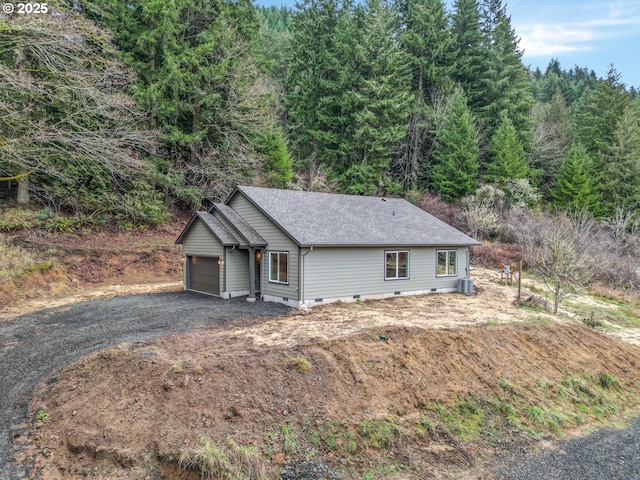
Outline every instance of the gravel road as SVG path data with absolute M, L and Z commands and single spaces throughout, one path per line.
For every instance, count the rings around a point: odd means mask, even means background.
M 234 321 L 245 321 L 261 316 L 271 316 L 284 314 L 289 308 L 279 304 L 267 302 L 248 303 L 244 298 L 225 300 L 188 292 L 172 292 L 168 293 L 128 296 L 97 300 L 45 310 L 0 322 L 0 479 L 5 480 L 24 477 L 11 463 L 12 451 L 12 433 L 20 429 L 28 414 L 28 402 L 38 381 L 44 376 L 88 354 L 123 342 L 136 341 L 208 327 L 224 326 Z
M 538 480 L 543 479 L 568 480 L 640 480 L 640 419 L 636 419 L 625 429 L 606 428 L 581 438 L 557 442 L 554 449 L 537 452 L 527 452 L 510 455 L 495 471 L 497 480 Z

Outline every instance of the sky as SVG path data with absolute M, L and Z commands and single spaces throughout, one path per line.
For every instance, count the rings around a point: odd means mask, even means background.
M 520 39 L 520 48 L 524 50 L 523 63 L 534 70 L 538 67 L 544 72 L 551 58 L 557 58 L 564 69 L 569 69 L 575 66 L 587 67 L 601 77 L 605 77 L 611 63 L 621 75 L 621 81 L 629 87 L 640 88 L 640 0 L 513 0 L 502 3 L 507 5 L 507 13 L 511 18 L 511 23 Z M 296 0 L 256 0 L 256 4 L 261 5 L 294 6 Z M 444 2 L 449 6 L 454 2 L 448 0 Z

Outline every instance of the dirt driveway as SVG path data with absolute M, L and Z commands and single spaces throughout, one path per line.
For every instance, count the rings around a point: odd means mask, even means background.
M 23 429 L 28 406 L 27 402 L 41 377 L 88 354 L 124 342 L 144 341 L 151 338 L 190 331 L 206 327 L 240 326 L 257 317 L 280 315 L 289 310 L 283 305 L 259 302 L 251 304 L 241 298 L 223 301 L 214 297 L 185 292 L 129 296 L 104 299 L 53 308 L 0 322 L 0 464 L 0 479 L 23 478 L 9 463 L 12 455 L 11 439 L 15 433 Z

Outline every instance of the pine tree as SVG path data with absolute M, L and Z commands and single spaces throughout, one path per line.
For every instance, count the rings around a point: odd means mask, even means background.
M 268 184 L 275 188 L 286 188 L 294 176 L 292 162 L 282 131 L 278 129 L 271 133 L 262 138 L 260 142 L 259 149 L 266 157 L 264 169 L 268 179 Z
M 430 176 L 430 190 L 441 195 L 448 200 L 457 200 L 467 195 L 475 193 L 478 185 L 478 167 L 479 141 L 474 119 L 466 104 L 464 93 L 458 89 L 450 99 L 445 119 L 441 126 L 435 133 L 433 160 L 434 164 Z
M 559 206 L 564 207 L 572 207 L 580 209 L 591 209 L 594 205 L 596 197 L 594 193 L 589 157 L 583 146 L 579 144 L 574 144 L 570 149 L 567 156 L 563 161 L 559 175 L 557 179 L 556 186 L 552 193 L 553 197 Z
M 527 158 L 515 128 L 512 122 L 508 117 L 503 115 L 502 120 L 496 132 L 490 140 L 489 148 L 491 156 L 484 178 L 487 183 L 502 183 L 508 180 L 515 179 L 524 179 L 528 177 L 530 170 L 527 162 Z

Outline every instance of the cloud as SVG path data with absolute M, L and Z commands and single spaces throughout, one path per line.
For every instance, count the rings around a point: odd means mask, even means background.
M 587 52 L 597 49 L 600 42 L 637 36 L 640 23 L 640 9 L 636 3 L 619 2 L 606 5 L 600 5 L 601 8 L 589 8 L 581 11 L 579 7 L 560 13 L 560 10 L 543 12 L 546 18 L 554 19 L 550 22 L 538 21 L 516 25 L 516 31 L 521 37 L 520 46 L 528 57 L 542 56 L 547 57 L 569 52 Z M 562 22 L 562 16 L 575 19 L 579 15 L 583 15 L 580 20 Z

